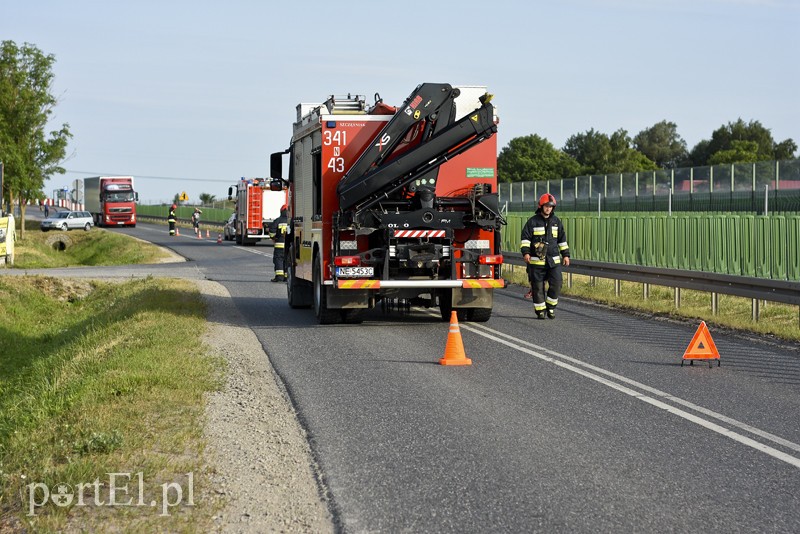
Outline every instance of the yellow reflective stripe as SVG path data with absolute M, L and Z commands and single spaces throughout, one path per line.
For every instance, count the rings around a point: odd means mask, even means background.
M 530 264 L 535 265 L 539 265 L 543 266 L 546 264 L 545 260 L 541 260 L 537 258 L 538 259 L 532 259 L 530 262 Z
M 380 280 L 359 279 L 361 280 L 339 280 L 338 285 L 339 289 L 380 289 Z
M 277 242 L 274 244 L 274 248 L 279 249 L 283 249 L 284 247 L 284 243 L 282 242 Z
M 546 309 L 546 304 L 544 303 L 534 303 L 534 309 L 537 311 L 542 311 Z
M 551 228 L 551 233 L 553 237 L 557 237 L 558 235 L 558 228 L 555 226 Z
M 521 247 L 530 246 L 531 242 L 530 240 L 521 240 Z
M 559 250 L 564 251 L 562 250 L 568 249 L 568 245 L 567 242 L 562 242 L 564 243 L 559 243 L 558 246 Z
M 462 281 L 462 288 L 500 288 L 504 287 L 504 279 L 485 279 L 481 280 L 469 279 Z
M 554 299 L 549 297 L 546 297 L 546 303 L 554 307 L 558 304 L 558 299 Z
M 559 256 L 554 256 L 552 257 L 553 261 L 557 264 L 560 264 L 561 262 L 561 257 Z
M 533 235 L 545 235 L 545 228 L 543 227 L 537 227 L 533 229 Z

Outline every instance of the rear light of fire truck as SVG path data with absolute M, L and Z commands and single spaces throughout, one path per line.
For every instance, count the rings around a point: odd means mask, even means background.
M 337 266 L 360 266 L 360 256 L 338 256 L 334 258 L 334 264 Z
M 498 265 L 503 263 L 503 255 L 480 255 L 479 258 L 479 264 L 486 265 Z

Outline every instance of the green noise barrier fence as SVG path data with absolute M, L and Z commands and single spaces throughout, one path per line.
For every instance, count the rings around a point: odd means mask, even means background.
M 603 217 L 558 213 L 567 233 L 571 254 L 575 258 L 594 261 L 728 274 L 779 280 L 800 281 L 800 215 L 777 215 L 769 216 L 726 214 L 681 214 L 669 216 L 665 214 L 625 214 Z M 508 225 L 503 229 L 502 250 L 519 252 L 521 229 L 531 214 L 508 214 Z
M 201 223 L 224 223 L 233 211 L 229 209 L 201 207 L 202 212 L 201 219 Z M 141 216 L 146 216 L 166 218 L 169 212 L 169 205 L 164 205 L 160 206 L 154 205 L 140 205 L 137 205 L 137 213 Z M 190 220 L 194 210 L 194 206 L 178 206 L 176 210 L 176 217 L 180 220 Z

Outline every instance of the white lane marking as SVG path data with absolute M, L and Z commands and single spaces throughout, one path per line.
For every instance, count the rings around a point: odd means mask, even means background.
M 560 353 L 511 336 L 482 325 L 471 324 L 464 327 L 481 328 L 495 335 L 506 337 L 518 343 L 524 344 L 538 350 L 548 353 L 577 365 L 590 369 L 595 372 L 609 376 L 617 380 L 648 392 L 654 395 L 681 405 L 703 414 L 731 425 L 800 453 L 800 445 L 775 435 L 713 411 L 655 388 L 618 374 Z
M 271 253 L 264 252 L 247 247 L 239 246 L 234 245 L 233 249 L 234 248 L 245 251 L 260 255 L 267 257 L 271 257 L 274 255 Z
M 687 420 L 796 467 L 800 469 L 800 459 L 703 418 L 617 383 L 578 367 L 583 366 L 634 386 L 690 407 L 695 405 L 640 383 L 561 354 L 481 325 L 459 323 L 462 328 L 524 353 L 578 374 Z M 794 450 L 800 450 L 800 446 L 794 443 L 703 408 L 698 410 L 705 414 L 735 425 L 740 428 L 746 429 L 761 437 L 774 441 Z M 568 363 L 520 345 L 527 345 L 568 361 Z M 503 339 L 501 337 L 508 338 L 514 342 Z M 434 317 L 439 315 L 431 313 Z

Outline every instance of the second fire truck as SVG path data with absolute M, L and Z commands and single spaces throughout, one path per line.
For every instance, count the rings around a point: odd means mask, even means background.
M 269 181 L 261 178 L 241 178 L 237 184 L 228 188 L 228 199 L 233 200 L 235 195 L 235 240 L 237 244 L 248 246 L 256 244 L 258 241 L 270 238 L 268 230 L 269 224 L 280 215 L 280 208 L 287 203 L 286 190 L 271 191 Z

